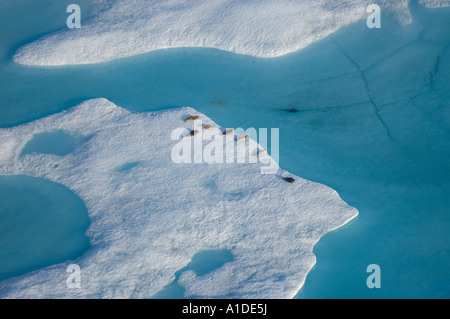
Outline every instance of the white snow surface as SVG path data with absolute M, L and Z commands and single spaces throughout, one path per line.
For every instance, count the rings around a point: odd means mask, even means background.
M 358 212 L 343 201 L 335 191 L 326 186 L 296 177 L 296 182 L 292 184 L 283 181 L 282 176 L 293 176 L 280 169 L 276 175 L 263 175 L 260 171 L 262 164 L 175 164 L 171 159 L 171 150 L 178 141 L 171 140 L 173 130 L 181 127 L 192 128 L 195 123 L 185 123 L 183 119 L 191 115 L 199 115 L 202 123 L 218 127 L 211 119 L 189 107 L 146 113 L 133 113 L 117 106 L 105 99 L 93 99 L 68 110 L 17 127 L 0 129 L 0 175 L 20 174 L 44 178 L 65 185 L 84 200 L 92 222 L 87 232 L 92 245 L 79 259 L 51 266 L 0 282 L 0 298 L 150 298 L 174 280 L 176 271 L 186 266 L 195 254 L 204 250 L 227 249 L 233 254 L 234 260 L 203 276 L 197 276 L 191 271 L 183 272 L 178 282 L 186 291 L 186 297 L 225 298 L 292 298 L 303 285 L 307 275 L 315 263 L 313 247 L 322 236 L 355 218 Z M 36 134 L 64 129 L 69 134 L 86 136 L 87 140 L 70 154 L 63 156 L 36 153 L 20 155 L 25 144 Z M 81 289 L 68 289 L 66 268 L 71 262 L 81 266 Z M 247 144 L 251 148 L 259 147 L 254 140 L 234 143 L 237 149 Z M 196 145 L 206 142 L 197 136 L 192 138 Z M 139 163 L 126 170 L 121 169 L 126 163 Z
M 368 17 L 367 8 L 374 0 L 208 0 L 96 0 L 97 4 L 93 18 L 87 21 L 83 21 L 80 29 L 65 29 L 46 36 L 19 49 L 14 56 L 14 62 L 27 65 L 51 66 L 99 63 L 161 49 L 184 47 L 208 47 L 258 57 L 276 57 L 299 50 L 351 23 Z M 394 17 L 402 24 L 412 22 L 408 6 L 411 0 L 380 0 L 376 2 L 386 13 Z M 450 6 L 450 0 L 419 0 L 420 4 L 430 7 Z

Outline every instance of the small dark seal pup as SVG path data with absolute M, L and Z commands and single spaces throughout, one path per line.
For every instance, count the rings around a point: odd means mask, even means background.
M 291 177 L 284 177 L 283 180 L 289 183 L 294 183 L 295 181 L 295 179 Z
M 223 131 L 222 135 L 234 134 L 232 133 L 234 133 L 234 129 L 226 129 L 228 130 Z
M 186 137 L 192 137 L 196 136 L 199 132 L 198 130 L 195 130 L 191 131 L 184 136 Z
M 185 122 L 193 122 L 199 119 L 199 116 L 195 115 L 196 116 L 190 116 L 185 119 Z

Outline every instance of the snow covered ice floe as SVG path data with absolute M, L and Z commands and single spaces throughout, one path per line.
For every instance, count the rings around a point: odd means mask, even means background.
M 366 7 L 374 0 L 347 0 L 343 1 L 329 0 L 262 0 L 243 1 L 239 0 L 169 0 L 116 0 L 108 1 L 96 0 L 98 11 L 91 20 L 83 21 L 80 29 L 65 29 L 46 36 L 19 49 L 14 57 L 14 61 L 20 64 L 50 66 L 98 63 L 149 52 L 154 50 L 181 47 L 206 47 L 259 57 L 275 57 L 296 51 L 330 34 L 351 23 L 367 17 Z M 401 23 L 409 23 L 411 19 L 408 6 L 410 0 L 382 0 L 377 2 L 382 8 L 383 12 L 393 16 Z M 421 4 L 429 7 L 450 6 L 450 0 L 417 0 Z
M 234 258 L 220 267 L 205 274 L 198 275 L 190 269 L 181 273 L 178 284 L 185 288 L 185 297 L 292 298 L 302 286 L 308 273 L 315 263 L 313 247 L 322 236 L 355 218 L 358 212 L 343 201 L 335 191 L 326 186 L 296 177 L 293 184 L 285 182 L 282 177 L 291 175 L 280 169 L 278 175 L 264 175 L 260 173 L 260 164 L 175 164 L 171 159 L 171 150 L 177 141 L 171 140 L 171 132 L 180 127 L 192 128 L 193 123 L 183 122 L 187 115 L 198 115 L 203 124 L 219 127 L 212 120 L 188 107 L 145 113 L 133 113 L 117 106 L 105 99 L 93 99 L 66 111 L 15 127 L 0 129 L 0 150 L 7 150 L 0 158 L 0 175 L 19 174 L 45 178 L 69 187 L 85 202 L 91 221 L 87 234 L 92 246 L 77 260 L 51 266 L 0 282 L 0 298 L 145 298 L 154 296 L 174 280 L 176 272 L 185 267 L 198 252 L 213 250 L 228 250 Z M 63 155 L 36 153 L 22 154 L 23 148 L 35 135 L 54 131 L 63 131 L 74 136 L 84 136 L 83 142 L 72 153 Z M 81 289 L 68 289 L 66 268 L 71 262 L 81 266 Z

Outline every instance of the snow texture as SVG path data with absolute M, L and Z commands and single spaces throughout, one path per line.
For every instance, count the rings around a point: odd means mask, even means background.
M 323 185 L 295 177 L 280 169 L 277 174 L 268 175 L 260 174 L 263 163 L 229 164 L 175 164 L 171 159 L 171 150 L 180 141 L 172 140 L 172 132 L 181 127 L 193 129 L 195 124 L 183 121 L 187 116 L 198 115 L 204 124 L 217 128 L 217 124 L 205 116 L 188 107 L 147 113 L 133 113 L 117 106 L 105 99 L 96 99 L 87 101 L 69 110 L 16 127 L 0 129 L 0 175 L 19 174 L 40 177 L 65 185 L 84 200 L 92 222 L 87 232 L 92 246 L 77 260 L 51 266 L 0 282 L 0 298 L 147 298 L 153 296 L 174 280 L 175 273 L 187 265 L 197 252 L 214 249 L 227 249 L 235 259 L 201 277 L 190 271 L 183 272 L 178 282 L 186 290 L 186 297 L 243 298 L 292 298 L 302 286 L 308 273 L 315 263 L 313 247 L 322 236 L 355 218 L 358 212 L 343 201 L 335 191 Z M 37 134 L 60 130 L 75 136 L 85 136 L 84 142 L 71 153 L 63 156 L 38 153 L 21 155 L 23 147 Z M 66 268 L 71 262 L 81 266 L 81 289 L 69 289 L 66 284 L 67 277 Z M 254 140 L 234 142 L 234 147 L 259 147 Z M 199 136 L 183 138 L 198 145 L 206 142 Z M 296 178 L 296 182 L 292 184 L 282 180 L 287 176 Z
M 367 8 L 374 0 L 275 0 L 254 0 L 250 1 L 234 0 L 169 0 L 114 0 L 110 1 L 98 0 L 93 19 L 83 21 L 80 29 L 65 29 L 46 36 L 19 49 L 13 58 L 15 62 L 27 65 L 52 66 L 99 63 L 161 49 L 183 47 L 208 47 L 258 57 L 276 57 L 299 50 L 351 23 L 368 17 Z M 377 2 L 385 13 L 395 17 L 402 24 L 412 22 L 408 7 L 410 0 L 381 0 Z M 418 0 L 420 4 L 430 7 L 450 6 L 450 0 Z

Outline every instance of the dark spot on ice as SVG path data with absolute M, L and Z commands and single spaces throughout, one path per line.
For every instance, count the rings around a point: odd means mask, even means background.
M 289 183 L 294 183 L 295 181 L 295 179 L 291 177 L 284 177 L 283 180 Z
M 226 129 L 228 130 L 223 131 L 222 135 L 234 134 L 232 133 L 234 133 L 234 129 Z
M 198 134 L 200 132 L 197 130 L 193 130 L 191 131 L 184 136 L 188 137 L 192 137 Z

